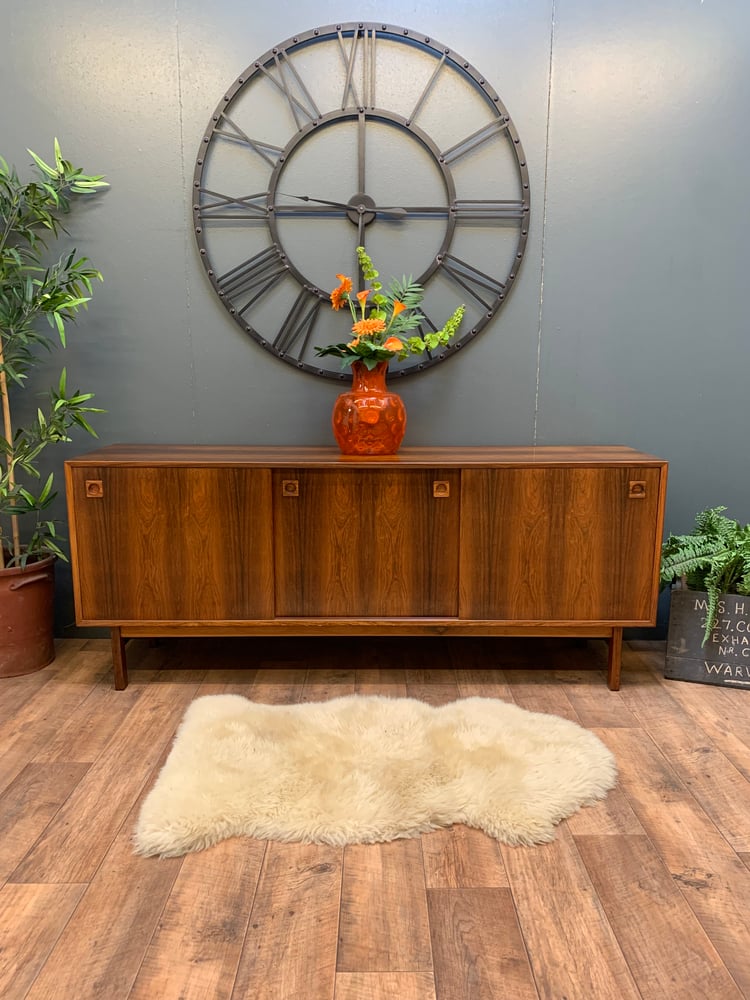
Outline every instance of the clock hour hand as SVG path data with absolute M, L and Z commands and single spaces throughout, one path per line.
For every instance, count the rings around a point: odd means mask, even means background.
M 378 209 L 379 212 L 397 213 L 399 217 L 413 216 L 434 217 L 447 217 L 450 213 L 450 206 L 421 206 L 399 207 L 386 206 Z

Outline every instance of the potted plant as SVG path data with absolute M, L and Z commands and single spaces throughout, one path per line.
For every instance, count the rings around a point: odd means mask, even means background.
M 663 585 L 677 584 L 672 588 L 665 674 L 668 677 L 736 687 L 750 687 L 750 524 L 743 524 L 725 515 L 725 507 L 721 506 L 702 510 L 696 516 L 693 530 L 687 535 L 670 535 L 662 546 L 661 581 Z
M 2 410 L 0 429 L 0 676 L 13 676 L 38 670 L 54 658 L 52 606 L 55 558 L 66 558 L 59 544 L 55 523 L 47 511 L 55 496 L 53 474 L 41 471 L 40 458 L 47 445 L 70 440 L 68 432 L 75 424 L 94 435 L 85 414 L 102 411 L 88 405 L 93 394 L 69 391 L 65 367 L 47 394 L 47 400 L 24 425 L 14 421 L 14 408 L 20 404 L 20 394 L 33 388 L 32 373 L 55 344 L 66 347 L 66 326 L 90 300 L 93 282 L 102 275 L 72 248 L 51 259 L 48 243 L 65 231 L 61 221 L 75 198 L 92 194 L 107 185 L 100 176 L 88 175 L 63 158 L 56 139 L 53 166 L 29 150 L 39 178 L 26 182 L 0 156 L 0 403 Z

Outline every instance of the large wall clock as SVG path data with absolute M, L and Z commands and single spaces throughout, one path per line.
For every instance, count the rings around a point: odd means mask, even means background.
M 515 283 L 528 237 L 530 198 L 527 166 L 518 133 L 502 101 L 481 73 L 451 49 L 423 34 L 386 24 L 355 22 L 326 26 L 295 35 L 261 55 L 225 92 L 202 139 L 193 179 L 194 226 L 200 255 L 214 290 L 239 326 L 267 351 L 302 370 L 329 378 L 348 378 L 336 358 L 317 358 L 313 347 L 347 339 L 350 317 L 330 310 L 329 295 L 339 272 L 357 278 L 355 247 L 364 245 L 385 280 L 409 275 L 424 285 L 424 332 L 440 328 L 459 302 L 468 308 L 458 335 L 449 347 L 392 365 L 392 375 L 408 375 L 458 353 L 495 319 Z

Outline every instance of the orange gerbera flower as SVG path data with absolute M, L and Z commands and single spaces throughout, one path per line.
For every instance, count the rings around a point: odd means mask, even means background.
M 397 336 L 390 336 L 382 345 L 384 349 L 395 353 L 400 352 L 403 348 L 403 343 Z
M 341 309 L 346 300 L 345 295 L 352 290 L 352 279 L 342 274 L 337 274 L 340 283 L 339 287 L 333 290 L 330 297 L 333 309 L 337 310 Z
M 393 307 L 393 317 L 395 317 L 407 308 L 404 303 L 394 298 Z
M 357 336 L 357 338 L 377 333 L 383 332 L 386 327 L 385 322 L 381 319 L 363 319 L 353 324 L 352 330 Z

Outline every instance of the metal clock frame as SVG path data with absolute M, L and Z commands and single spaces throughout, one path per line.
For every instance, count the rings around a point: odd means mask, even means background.
M 446 217 L 446 229 L 439 251 L 417 281 L 423 285 L 441 268 L 485 310 L 469 329 L 437 354 L 421 356 L 414 364 L 394 366 L 394 375 L 405 376 L 423 370 L 456 354 L 479 334 L 498 313 L 515 282 L 528 240 L 530 213 L 529 175 L 520 137 L 500 97 L 473 66 L 449 48 L 423 34 L 405 28 L 372 22 L 348 22 L 316 28 L 294 35 L 265 52 L 236 79 L 217 106 L 203 136 L 194 171 L 194 230 L 201 261 L 219 298 L 243 331 L 278 358 L 312 374 L 339 380 L 349 376 L 304 362 L 288 351 L 303 332 L 309 337 L 319 309 L 329 298 L 329 292 L 309 282 L 285 252 L 279 233 L 279 217 L 319 214 L 324 211 L 343 213 L 358 229 L 358 240 L 378 213 L 386 217 L 403 213 Z M 300 195 L 301 206 L 277 204 L 279 178 L 292 152 L 310 136 L 343 121 L 359 121 L 360 148 L 364 119 L 383 122 L 407 133 L 426 149 L 440 170 L 448 205 L 419 206 L 411 211 L 397 206 L 379 206 L 361 191 L 345 202 L 322 201 Z M 484 96 L 495 117 L 489 123 L 444 151 L 414 121 L 434 85 L 442 64 L 447 63 Z M 521 200 L 457 200 L 450 164 L 498 133 L 506 133 L 515 158 Z M 375 68 L 378 38 L 405 43 L 434 55 L 437 64 L 408 118 L 375 105 Z M 234 100 L 261 74 L 270 79 L 288 102 L 298 130 L 282 149 L 246 135 L 228 115 Z M 268 191 L 236 198 L 209 190 L 203 185 L 209 146 L 218 137 L 248 144 L 272 166 Z M 450 254 L 456 224 L 461 220 L 497 222 L 518 220 L 518 234 L 511 268 L 501 281 Z M 337 38 L 347 71 L 341 108 L 322 114 L 288 57 L 290 51 Z M 221 274 L 217 274 L 206 243 L 205 226 L 216 220 L 265 220 L 272 240 L 271 247 Z M 243 313 L 288 273 L 302 286 L 296 301 L 272 342 L 249 324 Z M 364 67 L 361 99 L 351 74 L 360 42 Z

